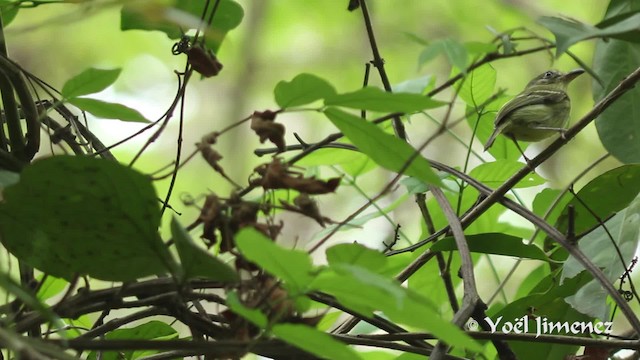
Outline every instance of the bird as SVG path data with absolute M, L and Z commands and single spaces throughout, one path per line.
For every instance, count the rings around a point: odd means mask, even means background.
M 531 80 L 522 92 L 508 102 L 499 110 L 494 122 L 495 128 L 484 147 L 485 152 L 492 146 L 498 135 L 502 134 L 512 139 L 519 148 L 517 140 L 531 142 L 540 141 L 557 133 L 564 134 L 565 126 L 569 117 L 571 105 L 569 96 L 566 91 L 569 83 L 585 71 L 581 69 L 576 69 L 565 73 L 555 70 L 548 70 Z

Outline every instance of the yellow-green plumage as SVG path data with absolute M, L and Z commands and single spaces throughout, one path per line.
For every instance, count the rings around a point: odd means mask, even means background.
M 567 86 L 572 80 L 584 72 L 581 68 L 566 73 L 550 70 L 538 76 L 529 82 L 524 91 L 508 102 L 499 110 L 494 123 L 495 129 L 485 145 L 485 151 L 491 147 L 497 136 L 501 133 L 515 140 L 530 141 L 539 141 L 563 130 L 570 113 L 570 100 L 566 92 Z

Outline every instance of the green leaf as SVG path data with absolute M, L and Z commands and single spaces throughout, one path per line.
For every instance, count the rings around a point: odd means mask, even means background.
M 537 21 L 550 30 L 556 38 L 556 56 L 558 57 L 568 49 L 571 45 L 584 40 L 594 38 L 619 38 L 626 39 L 639 33 L 640 13 L 636 13 L 623 18 L 619 18 L 617 22 L 606 22 L 607 26 L 600 28 L 580 22 L 574 19 L 543 16 Z
M 121 104 L 105 102 L 100 100 L 88 98 L 72 98 L 69 102 L 80 109 L 88 112 L 99 118 L 110 119 L 116 119 L 124 121 L 149 123 L 150 121 L 137 111 Z
M 117 68 L 118 69 L 105 70 L 93 68 L 90 68 L 68 80 L 63 86 L 61 93 L 65 99 L 70 99 L 89 94 L 100 92 L 113 84 L 121 73 L 121 69 Z
M 493 95 L 496 82 L 496 72 L 490 64 L 485 64 L 475 69 L 464 78 L 464 81 L 458 95 L 470 107 L 476 107 L 484 103 Z
M 69 284 L 68 282 L 62 279 L 51 276 L 46 276 L 38 289 L 37 296 L 40 301 L 44 301 L 53 297 L 61 293 Z
M 19 10 L 20 10 L 19 5 L 20 5 L 17 1 L 13 0 L 0 0 L 0 14 L 2 18 L 2 23 L 4 27 L 7 27 L 15 18 Z
M 416 150 L 405 142 L 391 135 L 386 133 L 373 124 L 359 117 L 350 114 L 336 108 L 327 108 L 324 113 L 342 133 L 349 138 L 358 149 L 367 155 L 379 165 L 395 172 L 403 171 L 405 175 L 416 177 L 422 181 L 442 187 L 442 182 L 438 176 L 434 173 L 428 161 L 418 153 L 416 157 Z M 404 165 L 411 161 L 408 166 Z
M 370 271 L 359 266 L 344 264 L 339 264 L 319 274 L 309 286 L 313 288 L 334 296 L 339 302 L 361 314 L 370 317 L 374 311 L 382 311 L 386 317 L 395 322 L 404 324 L 434 333 L 438 337 L 450 345 L 478 351 L 481 347 L 455 326 L 439 316 L 436 306 L 429 300 L 402 286 L 394 279 Z
M 443 48 L 444 52 L 452 65 L 458 68 L 461 72 L 466 73 L 467 60 L 468 56 L 466 48 L 460 43 L 450 39 L 445 39 L 442 43 Z
M 498 160 L 496 161 L 482 164 L 472 169 L 469 175 L 477 180 L 494 189 L 500 186 L 523 167 L 523 164 L 515 161 L 507 160 Z M 525 188 L 540 185 L 545 183 L 545 180 L 536 173 L 531 173 L 516 184 L 515 188 Z
M 353 92 L 330 96 L 325 99 L 325 105 L 330 106 L 337 106 L 365 110 L 384 112 L 397 112 L 410 113 L 424 110 L 439 107 L 446 103 L 434 100 L 425 96 L 417 94 L 401 93 L 390 93 L 374 87 L 366 87 Z
M 476 42 L 473 41 L 469 42 L 464 42 L 464 46 L 470 55 L 483 55 L 489 53 L 496 52 L 498 49 L 498 45 L 494 43 L 490 43 Z
M 308 74 L 300 74 L 289 82 L 281 81 L 277 84 L 274 90 L 275 100 L 278 105 L 283 109 L 308 104 L 317 100 L 323 99 L 336 94 L 335 90 L 332 85 L 325 80 L 314 75 Z
M 468 235 L 466 237 L 470 251 L 479 253 L 500 255 L 507 256 L 512 256 L 518 258 L 530 259 L 548 261 L 547 257 L 541 249 L 534 245 L 527 245 L 523 243 L 521 238 L 516 237 L 500 233 L 484 233 L 486 234 Z M 457 250 L 457 246 L 453 237 L 447 237 L 435 243 L 430 249 L 432 251 L 450 251 Z
M 602 270 L 611 282 L 615 282 L 626 270 L 637 249 L 640 238 L 640 196 L 637 196 L 626 209 L 618 213 L 612 218 L 605 222 L 606 230 L 600 226 L 579 240 L 579 246 L 583 253 L 598 267 Z M 607 319 L 609 315 L 607 300 L 608 295 L 602 288 L 598 281 L 594 280 L 583 287 L 576 293 L 566 299 L 576 310 L 599 319 Z M 571 278 L 585 269 L 574 257 L 569 257 L 563 267 L 563 278 Z
M 171 231 L 184 273 L 185 278 L 189 279 L 197 277 L 204 277 L 208 279 L 223 282 L 233 282 L 238 280 L 237 275 L 233 269 L 198 246 L 194 243 L 186 229 L 173 217 L 171 223 Z
M 341 264 L 357 265 L 367 269 L 373 272 L 377 272 L 383 270 L 387 262 L 387 257 L 378 251 L 375 251 L 360 244 L 341 244 L 330 247 L 326 252 L 327 260 L 330 266 L 335 266 Z
M 623 163 L 640 163 L 640 157 L 640 108 L 636 100 L 640 97 L 640 87 L 636 86 L 614 102 L 596 119 L 595 123 L 600 139 L 606 150 Z M 608 41 L 598 40 L 593 61 L 595 71 L 605 85 L 603 89 L 596 81 L 593 81 L 593 93 L 594 101 L 599 101 L 618 85 L 620 81 L 630 73 L 635 70 L 640 62 L 640 44 L 635 44 L 613 39 Z
M 403 93 L 424 94 L 426 88 L 430 86 L 436 79 L 431 75 L 424 76 L 407 80 L 400 83 L 392 86 L 392 93 Z
M 589 322 L 593 320 L 577 312 L 564 301 L 564 297 L 571 295 L 588 281 L 589 277 L 577 277 L 566 281 L 561 285 L 556 284 L 557 274 L 552 273 L 541 281 L 528 296 L 510 302 L 504 307 L 500 307 L 496 313 L 497 307 L 487 310 L 488 317 L 494 322 L 501 321 L 496 331 L 500 332 L 502 324 L 508 321 L 513 322 L 522 319 L 527 320 L 530 334 L 536 334 L 536 321 L 541 321 L 545 319 L 549 322 L 560 323 Z M 567 354 L 576 352 L 579 346 L 556 345 L 540 342 L 514 342 L 510 344 L 519 359 L 527 360 L 550 359 L 561 359 Z M 563 331 L 558 332 L 556 331 L 552 334 L 569 335 Z M 546 334 L 552 335 L 548 331 Z
M 612 26 L 623 26 L 632 25 L 627 22 L 628 19 L 640 13 L 640 9 L 636 9 L 631 11 L 626 12 L 613 16 L 609 16 L 604 20 L 594 26 L 600 29 L 610 28 Z M 640 42 L 640 26 L 636 27 L 634 32 L 633 26 L 629 26 L 631 27 L 631 31 L 618 34 L 612 37 L 625 41 L 630 42 Z M 637 8 L 637 1 L 636 6 Z
M 260 310 L 256 309 L 249 308 L 242 304 L 235 291 L 230 291 L 227 295 L 226 304 L 234 313 L 244 318 L 262 329 L 266 328 L 268 324 L 268 320 L 266 316 Z
M 566 206 L 572 199 L 572 195 L 566 192 L 561 196 L 562 191 L 554 189 L 546 188 L 539 192 L 535 197 L 532 204 L 532 209 L 535 214 L 543 218 L 550 224 L 556 224 L 558 219 L 564 210 L 566 212 Z M 543 239 L 546 237 L 546 233 L 542 232 L 538 232 L 536 236 L 536 243 L 539 239 Z
M 263 234 L 252 228 L 244 228 L 236 234 L 235 242 L 238 248 L 247 260 L 255 263 L 263 269 L 273 275 L 281 279 L 299 293 L 303 293 L 312 277 L 311 272 L 313 268 L 310 256 L 305 251 L 285 249 L 277 245 Z
M 21 174 L 2 169 L 0 169 L 0 187 L 6 187 L 14 184 L 18 182 Z
M 179 337 L 177 331 L 167 324 L 161 321 L 153 320 L 146 323 L 130 328 L 123 328 L 117 329 L 106 334 L 105 338 L 108 340 L 143 340 L 166 339 L 171 339 Z M 105 360 L 134 359 L 146 355 L 156 354 L 160 350 L 142 351 L 100 351 L 100 359 Z M 88 355 L 87 359 L 92 360 L 97 359 L 98 351 L 93 351 Z
M 273 327 L 272 332 L 276 336 L 286 342 L 308 352 L 316 355 L 320 358 L 341 360 L 362 359 L 355 350 L 343 343 L 335 339 L 329 334 L 319 331 L 314 328 L 308 326 L 296 324 L 278 324 Z
M 419 56 L 419 60 L 418 63 L 419 67 L 432 60 L 440 54 L 445 54 L 451 64 L 462 72 L 466 72 L 468 56 L 467 50 L 464 45 L 463 45 L 458 42 L 451 39 L 442 39 L 444 40 L 439 40 L 432 43 L 425 48 Z
M 591 229 L 598 224 L 598 220 L 594 217 L 593 213 L 600 219 L 606 219 L 628 206 L 631 202 L 640 192 L 640 165 L 626 165 L 608 171 L 592 180 L 579 191 L 576 198 L 573 198 L 569 204 L 565 206 L 559 219 L 556 225 L 559 231 L 566 233 L 568 224 L 568 206 L 574 207 L 574 215 L 573 220 L 575 233 L 579 235 L 582 233 Z
M 36 268 L 51 275 L 71 279 L 75 274 L 86 275 L 109 281 L 129 281 L 156 274 L 165 274 L 171 266 L 173 260 L 158 233 L 160 218 L 159 203 L 153 186 L 149 178 L 128 167 L 115 162 L 91 157 L 57 156 L 35 161 L 22 172 L 20 182 L 4 190 L 4 201 L 0 206 L 0 232 L 3 245 L 19 259 Z
M 155 30 L 164 32 L 171 39 L 178 39 L 183 35 L 183 31 L 190 29 L 197 29 L 200 25 L 200 20 L 205 3 L 201 1 L 175 0 L 175 6 L 167 6 L 159 2 L 143 2 L 129 1 L 125 3 L 121 11 L 121 30 Z M 213 36 L 206 36 L 206 47 L 216 53 L 228 32 L 240 24 L 244 15 L 243 9 L 237 2 L 230 0 L 220 0 L 212 25 L 205 31 Z M 162 14 L 175 14 L 171 18 Z M 159 14 L 158 16 L 152 14 Z

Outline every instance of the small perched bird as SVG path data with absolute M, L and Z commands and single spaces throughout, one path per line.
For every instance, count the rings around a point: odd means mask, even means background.
M 492 145 L 498 135 L 502 133 L 512 139 L 517 144 L 516 140 L 529 141 L 540 141 L 556 133 L 561 133 L 565 131 L 564 127 L 569 117 L 571 104 L 566 90 L 569 83 L 578 76 L 584 73 L 584 69 L 578 69 L 565 73 L 554 70 L 549 70 L 531 80 L 520 94 L 508 102 L 499 110 L 494 123 L 495 129 L 484 146 L 484 151 L 488 150 Z

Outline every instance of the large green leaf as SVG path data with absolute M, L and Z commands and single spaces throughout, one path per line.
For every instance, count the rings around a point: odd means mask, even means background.
M 227 294 L 226 305 L 236 314 L 241 316 L 245 319 L 249 321 L 253 324 L 263 329 L 267 327 L 268 323 L 267 317 L 258 309 L 246 307 L 240 300 L 237 293 L 232 291 Z
M 477 351 L 481 348 L 457 327 L 439 316 L 437 306 L 428 299 L 411 290 L 404 287 L 394 279 L 368 270 L 360 266 L 338 263 L 324 271 L 311 282 L 310 287 L 334 296 L 342 304 L 366 316 L 371 316 L 374 311 L 382 311 L 386 317 L 397 323 L 408 325 L 430 332 L 450 345 Z
M 625 210 L 620 212 L 605 223 L 606 229 L 599 227 L 579 240 L 579 246 L 582 251 L 596 266 L 602 270 L 611 282 L 615 282 L 626 270 L 637 249 L 640 238 L 640 196 L 637 196 Z M 576 310 L 599 319 L 607 319 L 609 315 L 607 300 L 608 296 L 598 281 L 593 280 L 567 299 L 568 303 L 572 305 Z M 563 279 L 573 277 L 585 269 L 574 257 L 569 257 L 563 267 Z
M 247 260 L 255 263 L 266 271 L 282 280 L 288 285 L 299 292 L 303 293 L 312 277 L 311 272 L 313 268 L 310 256 L 305 252 L 297 250 L 284 249 L 253 228 L 245 228 L 236 234 L 235 242 L 238 248 Z
M 68 99 L 99 92 L 113 84 L 121 73 L 121 69 L 117 69 L 105 70 L 93 68 L 90 68 L 68 80 L 63 86 L 61 93 L 64 98 Z
M 424 64 L 432 60 L 440 54 L 445 54 L 451 64 L 461 71 L 465 73 L 468 59 L 467 48 L 462 44 L 451 39 L 443 39 L 432 42 L 424 49 L 420 55 L 418 64 L 420 68 Z
M 100 100 L 88 98 L 72 98 L 69 102 L 80 109 L 88 112 L 99 118 L 110 119 L 116 119 L 124 121 L 149 123 L 149 121 L 141 114 L 136 110 L 121 104 L 106 102 Z
M 2 169 L 0 169 L 0 187 L 6 187 L 14 184 L 18 182 L 20 177 L 21 176 L 17 173 Z
M 331 247 L 326 251 L 327 259 L 330 266 L 341 264 L 347 264 L 361 266 L 371 271 L 376 272 L 383 270 L 388 259 L 381 253 L 368 248 L 360 244 L 339 244 Z
M 575 234 L 579 235 L 584 232 L 591 229 L 598 224 L 598 219 L 607 219 L 619 211 L 627 207 L 640 192 L 640 165 L 625 165 L 608 171 L 592 180 L 579 191 L 576 198 L 573 198 L 565 207 L 556 225 L 561 232 L 566 232 L 568 225 L 568 209 L 571 205 L 574 209 L 573 221 Z
M 463 101 L 470 107 L 475 107 L 480 105 L 487 101 L 494 93 L 496 81 L 496 72 L 490 64 L 485 64 L 475 69 L 466 76 L 458 94 Z M 457 88 L 459 82 L 456 85 Z
M 496 161 L 482 164 L 472 169 L 469 175 L 477 180 L 494 189 L 500 186 L 513 175 L 523 168 L 523 164 L 512 160 L 498 160 Z M 525 188 L 540 185 L 545 183 L 545 180 L 536 173 L 531 173 L 516 184 L 515 188 Z
M 551 31 L 556 36 L 556 56 L 559 56 L 567 50 L 571 45 L 584 40 L 594 38 L 607 38 L 626 39 L 632 38 L 638 42 L 637 34 L 640 35 L 640 28 L 638 25 L 640 22 L 640 13 L 634 12 L 616 18 L 615 21 L 610 21 L 602 23 L 597 26 L 586 24 L 574 19 L 543 16 L 537 21 Z
M 158 320 L 153 320 L 131 328 L 120 328 L 106 334 L 105 338 L 108 340 L 142 340 L 165 339 L 171 339 L 179 337 L 177 331 L 167 324 Z M 158 350 L 146 351 L 141 350 L 135 351 L 130 350 L 125 352 L 117 351 L 104 351 L 98 352 L 94 351 L 90 353 L 86 359 L 91 360 L 98 359 L 97 355 L 100 354 L 100 359 L 107 360 L 136 359 L 144 355 L 151 355 L 159 352 Z
M 325 110 L 325 114 L 360 151 L 367 155 L 379 165 L 384 167 L 392 171 L 398 172 L 402 170 L 405 175 L 412 176 L 426 183 L 442 186 L 442 182 L 432 169 L 428 161 L 418 153 L 416 157 L 416 150 L 405 142 L 383 131 L 373 124 L 359 117 L 350 114 L 336 108 L 331 107 Z M 408 166 L 404 165 L 411 161 Z
M 564 301 L 564 297 L 571 295 L 591 279 L 587 276 L 569 279 L 561 285 L 557 285 L 557 274 L 554 273 L 543 279 L 528 296 L 517 299 L 502 307 L 491 308 L 487 313 L 492 322 L 497 325 L 496 332 L 502 332 L 502 326 L 507 322 L 515 323 L 519 321 L 528 323 L 528 333 L 536 334 L 537 322 L 547 321 L 560 324 L 565 323 L 571 324 L 575 322 L 589 322 L 591 319 L 575 311 Z M 519 359 L 527 360 L 550 359 L 560 359 L 567 354 L 574 354 L 577 350 L 578 346 L 559 345 L 542 342 L 513 342 L 509 344 Z M 570 335 L 570 332 L 554 331 L 553 334 L 564 335 Z M 549 334 L 551 333 L 541 328 L 541 333 Z
M 14 0 L 0 0 L 0 14 L 2 18 L 2 22 L 4 27 L 8 26 L 13 20 L 16 16 L 19 10 L 19 3 Z
M 424 110 L 439 107 L 446 103 L 434 100 L 422 95 L 410 93 L 391 93 L 375 87 L 365 87 L 353 92 L 330 96 L 325 99 L 325 105 L 330 106 L 337 106 L 363 110 L 383 112 L 397 112 L 410 113 Z
M 173 217 L 171 223 L 171 231 L 178 253 L 185 278 L 188 279 L 196 277 L 204 277 L 211 280 L 223 282 L 230 282 L 237 281 L 238 277 L 235 271 L 230 267 L 194 243 L 186 229 Z
M 534 245 L 527 245 L 523 243 L 521 238 L 516 237 L 500 233 L 485 233 L 487 234 L 468 235 L 466 237 L 470 251 L 474 252 L 507 256 L 523 259 L 531 259 L 547 261 L 547 257 L 541 249 Z M 434 244 L 430 249 L 433 251 L 448 251 L 457 250 L 457 246 L 453 237 L 447 237 Z
M 166 273 L 171 267 L 173 259 L 159 236 L 160 210 L 155 190 L 148 177 L 116 162 L 89 157 L 56 156 L 36 161 L 25 168 L 18 183 L 4 190 L 4 202 L 0 204 L 0 231 L 3 245 L 19 259 L 44 272 L 56 276 L 70 279 L 76 274 L 93 276 L 98 279 L 114 281 L 129 281 L 146 276 Z
M 283 80 L 277 84 L 274 90 L 275 99 L 277 104 L 282 108 L 288 108 L 308 104 L 319 99 L 323 99 L 336 93 L 332 85 L 325 80 L 316 76 L 309 74 L 300 74 L 289 82 Z
M 596 119 L 596 126 L 600 138 L 605 148 L 614 156 L 623 163 L 640 163 L 640 107 L 637 100 L 640 96 L 640 87 L 636 86 L 619 98 Z M 594 70 L 603 82 L 605 87 L 593 80 L 593 96 L 595 101 L 599 101 L 618 85 L 621 80 L 637 68 L 640 63 L 640 44 L 615 39 L 597 40 L 593 64 Z M 640 10 L 640 1 L 612 1 L 605 17 L 608 20 L 626 13 Z
M 305 325 L 295 324 L 277 324 L 272 328 L 272 333 L 286 342 L 310 353 L 314 354 L 321 358 L 341 360 L 362 359 L 355 350 L 343 343 L 335 339 L 328 334 Z

